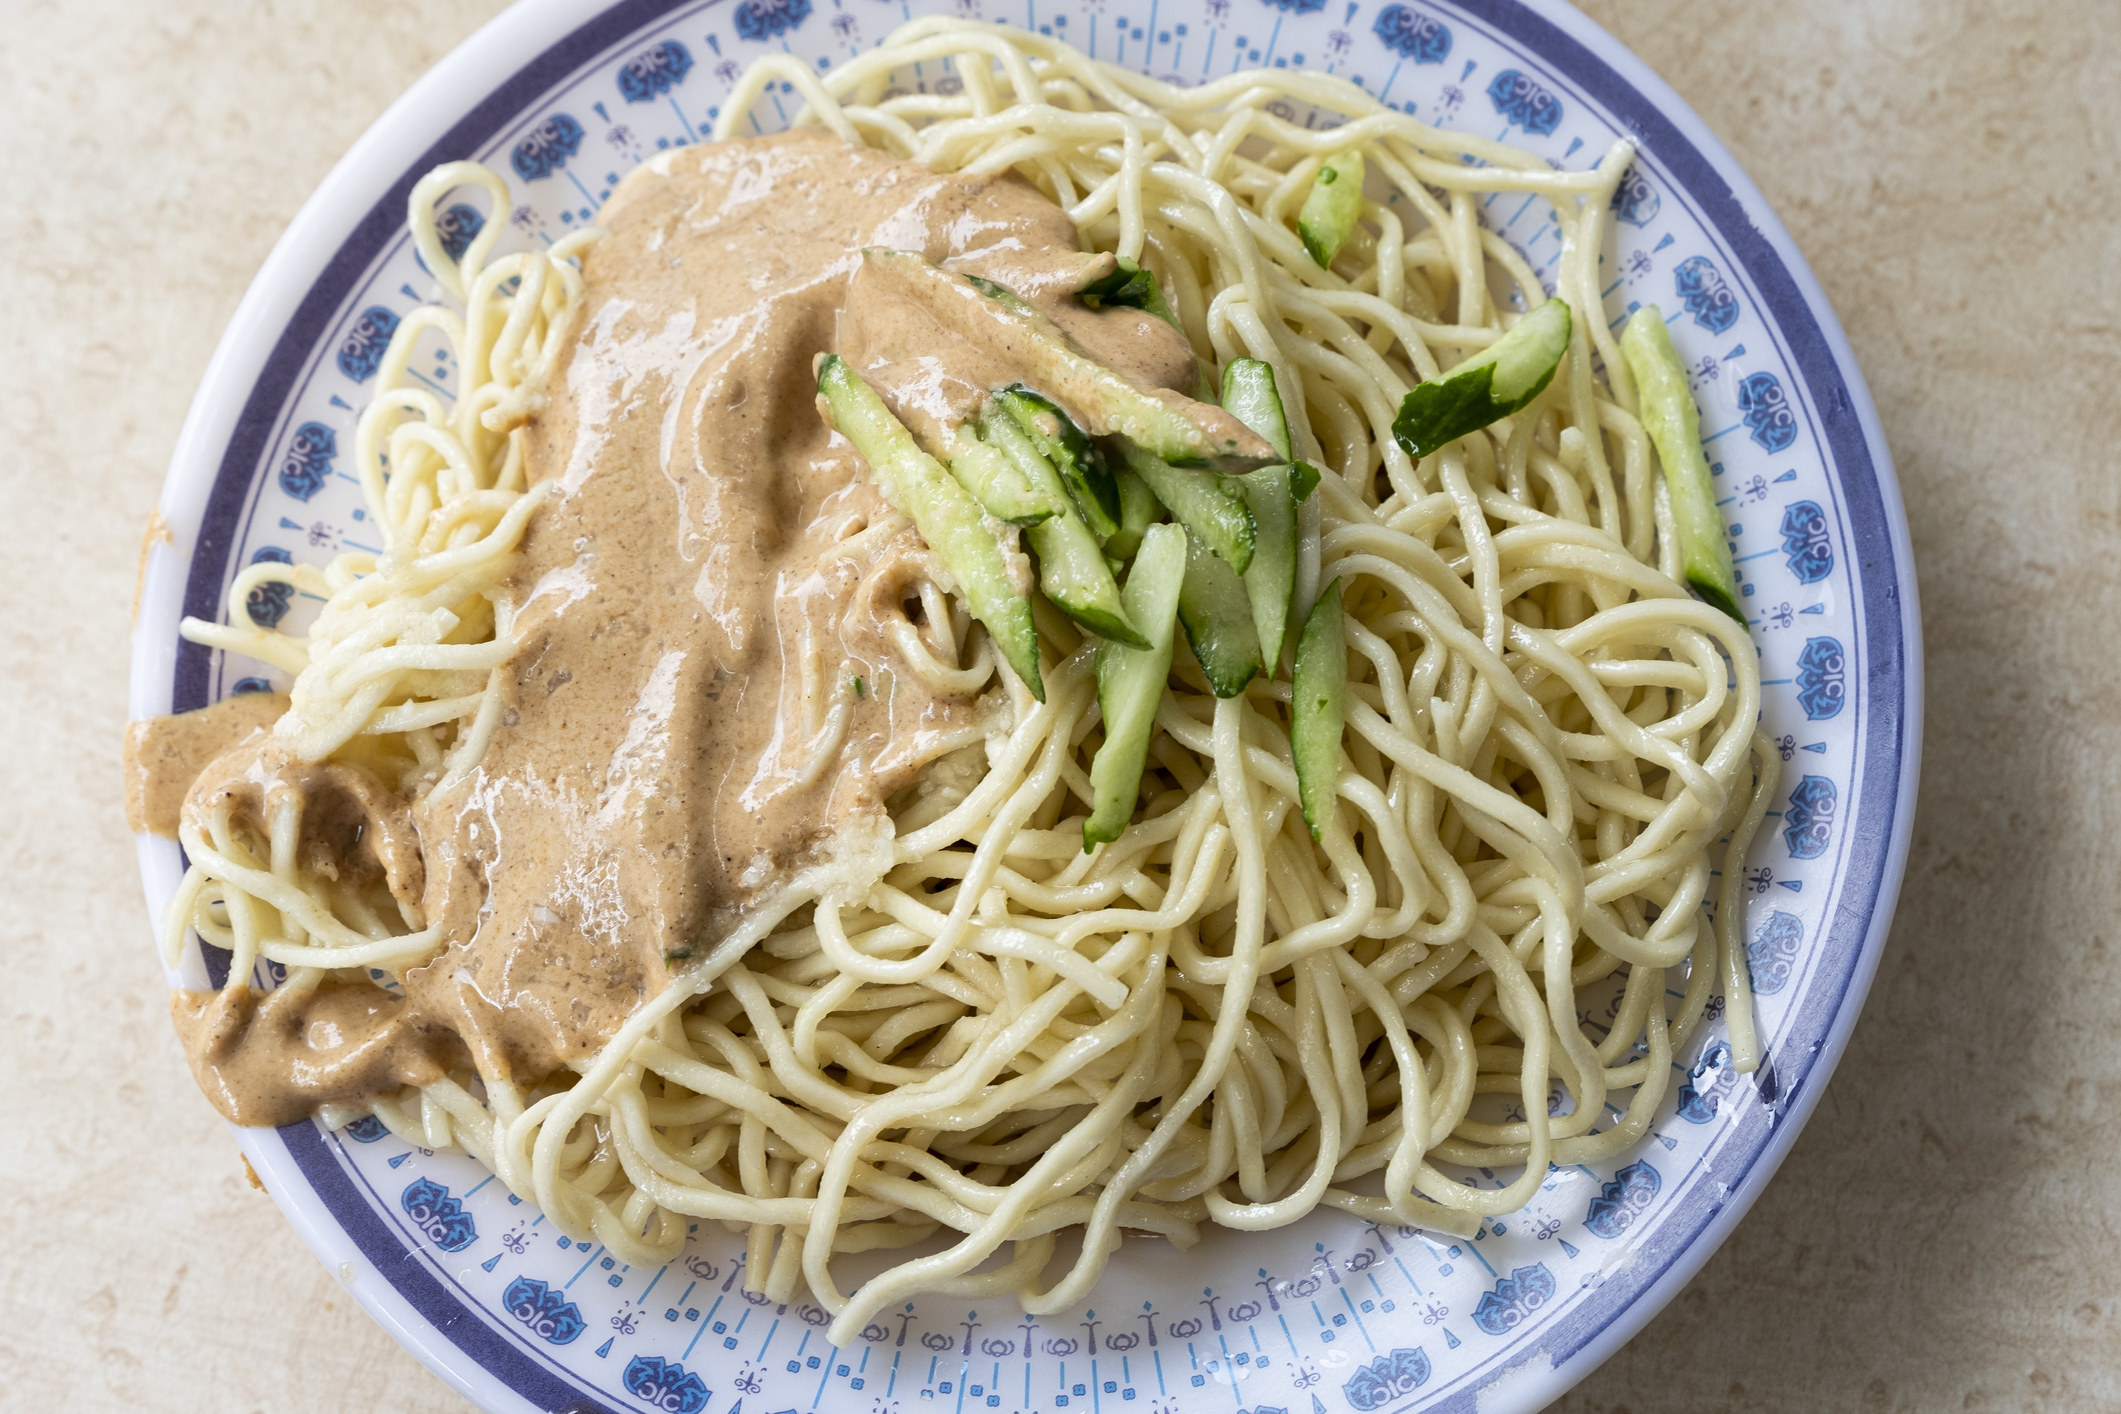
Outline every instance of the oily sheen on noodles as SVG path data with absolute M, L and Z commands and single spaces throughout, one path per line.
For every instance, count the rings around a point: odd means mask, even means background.
M 1743 628 L 1682 589 L 1670 516 L 1620 355 L 1600 318 L 1583 318 L 1552 387 L 1521 413 L 1415 463 L 1389 431 L 1404 393 L 1480 351 L 1548 294 L 1596 311 L 1599 249 L 1628 147 L 1573 173 L 1501 144 L 1425 127 L 1336 78 L 1283 69 L 1174 89 L 1017 30 L 929 18 L 823 76 L 785 55 L 757 63 L 725 104 L 720 134 L 736 132 L 769 84 L 793 84 L 807 104 L 799 120 L 937 171 L 1021 175 L 1072 216 L 1085 243 L 1152 269 L 1194 348 L 1214 369 L 1245 356 L 1273 366 L 1298 453 L 1326 471 L 1308 507 L 1318 557 L 1299 568 L 1298 613 L 1334 578 L 1342 583 L 1350 682 L 1337 808 L 1316 843 L 1300 818 L 1284 679 L 1217 700 L 1187 660 L 1162 700 L 1138 817 L 1113 844 L 1082 851 L 1091 759 L 1102 736 L 1090 643 L 1046 665 L 1042 705 L 1008 678 L 1011 711 L 979 747 L 943 758 L 897 801 L 893 837 L 803 872 L 655 993 L 592 1061 L 531 1091 L 465 1071 L 374 1104 L 394 1133 L 472 1152 L 562 1228 L 634 1262 L 666 1262 L 702 1218 L 747 1232 L 746 1282 L 780 1299 L 807 1283 L 844 1346 L 880 1310 L 922 1292 L 1015 1296 L 1034 1313 L 1084 1298 L 1127 1228 L 1191 1244 L 1204 1224 L 1270 1229 L 1322 1207 L 1458 1233 L 1525 1204 L 1553 1163 L 1591 1162 L 1637 1143 L 1664 1096 L 1672 1061 L 1722 989 L 1739 1067 L 1756 1063 L 1735 869 L 1710 899 L 1712 848 L 1741 856 L 1770 798 L 1775 756 L 1758 741 L 1759 669 Z M 361 759 L 414 797 L 476 761 L 509 615 L 486 596 L 541 492 L 523 484 L 515 429 L 534 413 L 581 284 L 568 247 L 487 262 L 495 221 L 455 264 L 434 233 L 434 203 L 455 185 L 500 183 L 460 163 L 423 182 L 412 211 L 422 253 L 467 312 L 426 311 L 401 327 L 361 437 L 363 475 L 390 548 L 317 571 L 271 567 L 329 600 L 306 642 L 247 628 L 187 627 L 192 636 L 298 674 L 279 738 L 310 759 Z M 190 928 L 237 952 L 236 986 L 259 955 L 290 967 L 289 987 L 350 966 L 403 972 L 442 946 L 413 908 L 345 898 L 297 867 L 291 824 L 256 839 L 228 821 L 221 835 L 186 834 L 194 866 L 169 916 L 172 951 Z M 1325 157 L 1356 147 L 1371 176 L 1360 225 L 1329 271 L 1310 257 L 1291 224 Z M 969 692 L 998 674 L 984 635 L 931 583 L 916 635 L 929 673 Z M 1531 193 L 1550 202 L 1564 246 L 1551 293 L 1476 213 L 1491 192 Z M 457 348 L 463 385 L 454 409 L 406 384 L 412 342 L 431 326 Z M 844 1292 L 836 1255 L 924 1247 Z M 947 96 L 899 88 L 916 62 L 958 81 Z M 1294 103 L 1346 120 L 1327 130 L 1276 116 Z M 1582 1019 L 1579 997 L 1613 998 L 1609 1022 Z M 1495 1188 L 1464 1182 L 1469 1167 L 1518 1172 Z M 1081 639 L 1059 619 L 1041 625 L 1049 647 Z

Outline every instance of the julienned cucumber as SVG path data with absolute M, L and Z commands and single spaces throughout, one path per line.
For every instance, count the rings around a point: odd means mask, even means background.
M 1188 534 L 1186 571 L 1179 601 L 1179 617 L 1189 643 L 1216 697 L 1236 697 L 1262 668 L 1262 655 L 1246 585 L 1228 565 Z
M 1315 473 L 1299 495 L 1291 465 L 1262 468 L 1242 478 L 1240 484 L 1255 525 L 1254 554 L 1242 577 L 1250 602 L 1256 641 L 1264 668 L 1270 678 L 1278 671 L 1294 594 L 1298 550 L 1297 507 L 1315 484 Z M 1285 457 L 1291 455 L 1291 438 L 1271 366 L 1260 360 L 1239 358 L 1225 367 L 1222 395 L 1224 409 L 1236 415 Z
M 915 252 L 870 248 L 863 252 L 866 269 L 928 310 L 950 334 L 971 340 L 1067 409 L 1092 436 L 1123 436 L 1176 464 L 1240 472 L 1271 461 L 1273 455 L 1244 426 L 1211 404 L 1144 390 L 1084 354 L 1052 321 L 1006 288 L 987 280 L 944 272 Z
M 1300 635 L 1292 672 L 1291 739 L 1302 813 L 1314 840 L 1321 839 L 1334 808 L 1341 760 L 1347 686 L 1347 670 L 1341 581 L 1336 577 L 1319 596 Z
M 1570 306 L 1558 299 L 1550 299 L 1519 319 L 1507 333 L 1442 377 L 1416 386 L 1405 396 L 1393 425 L 1394 437 L 1411 458 L 1419 459 L 1524 408 L 1548 386 L 1569 346 L 1572 326 Z
M 1709 467 L 1701 448 L 1698 413 L 1683 366 L 1670 341 L 1666 325 L 1656 305 L 1639 308 L 1621 336 L 1620 348 L 1637 385 L 1640 419 L 1657 450 L 1678 532 L 1679 548 L 1686 582 L 1705 600 L 1743 624 L 1746 618 L 1739 604 L 1733 563 Z
M 1108 306 L 1137 308 L 1163 320 L 1174 328 L 1180 328 L 1176 315 L 1163 295 L 1155 274 L 1126 257 L 1115 257 L 1115 267 L 1112 272 L 1086 284 L 1077 294 L 1092 309 Z
M 1126 618 L 1116 584 L 1097 541 L 1072 508 L 1058 474 L 1013 419 L 995 409 L 982 420 L 982 435 L 987 448 L 1006 458 L 1039 494 L 1057 504 L 1057 513 L 1027 529 L 1026 538 L 1038 558 L 1041 589 L 1056 606 L 1094 634 L 1140 648 L 1149 646 Z
M 1143 651 L 1108 641 L 1098 643 L 1094 658 L 1105 737 L 1090 767 L 1093 809 L 1084 826 L 1084 851 L 1118 838 L 1135 811 L 1158 706 L 1164 693 L 1172 657 L 1176 614 L 1186 566 L 1186 534 L 1178 525 L 1162 524 L 1148 527 L 1122 593 L 1126 614 L 1151 644 Z
M 1223 407 L 1270 444 L 1285 462 L 1293 455 L 1284 408 L 1270 364 L 1258 359 L 1236 358 L 1224 370 L 1221 394 Z
M 1298 501 L 1294 493 L 1292 467 L 1284 465 L 1264 468 L 1238 480 L 1255 525 L 1254 554 L 1241 579 L 1247 593 L 1254 633 L 1264 668 L 1270 678 L 1278 672 L 1294 594 L 1298 547 Z
M 1056 482 L 1051 488 L 1035 485 L 1020 467 L 1002 453 L 974 436 L 970 427 L 962 424 L 948 430 L 938 452 L 954 477 L 995 518 L 1021 526 L 1034 526 L 1066 510 L 1066 493 Z
M 1131 559 L 1137 553 L 1146 529 L 1162 517 L 1163 508 L 1145 482 L 1131 470 L 1124 467 L 1115 475 L 1121 510 L 1119 529 L 1103 543 L 1108 556 L 1120 561 Z
M 1298 216 L 1298 232 L 1308 253 L 1321 268 L 1329 268 L 1356 226 L 1362 208 L 1365 162 L 1360 151 L 1352 149 L 1329 155 L 1318 172 Z
M 1247 501 L 1231 480 L 1215 474 L 1176 469 L 1143 450 L 1128 443 L 1122 448 L 1125 465 L 1145 482 L 1158 499 L 1196 537 L 1240 574 L 1251 564 L 1256 542 L 1256 531 Z
M 1038 452 L 1056 467 L 1089 528 L 1102 542 L 1117 530 L 1120 507 L 1112 473 L 1101 453 L 1079 427 L 1052 401 L 1018 384 L 995 394 L 995 408 L 1009 417 L 1031 441 Z
M 1003 657 L 1040 702 L 1044 702 L 1037 633 L 1030 603 L 1012 578 L 1000 543 L 973 497 L 918 445 L 881 400 L 841 357 L 827 354 L 819 361 L 819 389 L 834 424 L 870 465 L 886 499 L 914 520 L 916 529 L 962 588 L 972 613 L 988 630 Z

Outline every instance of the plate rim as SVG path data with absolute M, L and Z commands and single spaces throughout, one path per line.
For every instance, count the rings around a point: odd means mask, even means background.
M 1564 1359 L 1541 1369 L 1507 1364 L 1436 1408 L 1490 1408 L 1507 1380 L 1513 1407 L 1531 1410 L 1575 1385 L 1642 1329 L 1706 1263 L 1765 1189 L 1813 1113 L 1859 1019 L 1891 927 L 1911 843 L 1922 744 L 1923 650 L 1911 541 L 1896 475 L 1875 406 L 1838 318 L 1801 251 L 1746 170 L 1678 93 L 1625 45 L 1564 0 L 1438 0 L 1439 5 L 1506 35 L 1562 70 L 1640 138 L 1655 133 L 1653 159 L 1669 169 L 1676 155 L 1716 182 L 1742 228 L 1718 217 L 1691 179 L 1680 182 L 1712 231 L 1739 250 L 1747 277 L 1780 274 L 1821 345 L 1808 359 L 1790 346 L 1792 369 L 1822 419 L 1848 418 L 1875 488 L 1883 567 L 1851 565 L 1854 586 L 1887 594 L 1852 594 L 1866 648 L 1898 650 L 1896 659 L 1864 670 L 1899 687 L 1896 704 L 1869 695 L 1868 749 L 1882 756 L 1877 709 L 1897 706 L 1890 799 L 1861 806 L 1890 812 L 1868 873 L 1869 905 L 1833 1014 L 1724 1204 L 1683 1238 L 1653 1278 Z M 233 467 L 248 479 L 259 458 L 237 456 L 261 404 L 275 417 L 315 341 L 310 310 L 349 261 L 365 267 L 364 233 L 401 224 L 405 192 L 419 172 L 487 137 L 523 105 L 502 95 L 579 72 L 613 44 L 682 10 L 714 8 L 730 0 L 620 0 L 589 13 L 571 0 L 520 0 L 463 40 L 386 108 L 308 196 L 253 278 L 208 362 L 172 453 L 156 512 L 178 538 L 155 545 L 145 564 L 131 654 L 128 713 L 135 720 L 204 694 L 209 654 L 181 650 L 174 629 L 180 612 L 218 613 L 224 575 L 207 584 L 198 563 L 211 548 L 213 498 Z M 436 1375 L 483 1408 L 602 1408 L 510 1347 L 495 1346 L 521 1377 L 502 1381 L 473 1348 L 486 1319 L 441 1290 L 448 1311 L 424 1313 L 348 1228 L 348 1215 L 417 1268 L 421 1260 L 371 1212 L 312 1123 L 234 1133 L 283 1214 L 367 1313 Z M 150 918 L 176 882 L 165 842 L 143 837 L 136 842 Z M 1838 494 L 1847 491 L 1842 441 L 1820 429 L 1823 458 Z M 356 1201 L 341 1212 L 318 1188 L 319 1175 L 336 1175 Z M 1792 307 L 1776 301 L 1761 312 L 1787 347 Z M 285 368 L 286 386 L 271 394 L 267 375 Z M 1845 511 L 1844 533 L 1855 542 L 1855 517 Z M 1857 881 L 1852 861 L 1840 886 Z

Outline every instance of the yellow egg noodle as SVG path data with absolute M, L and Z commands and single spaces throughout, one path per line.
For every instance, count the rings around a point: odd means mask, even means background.
M 1299 614 L 1326 580 L 1342 580 L 1351 674 L 1337 812 L 1315 845 L 1299 814 L 1284 679 L 1217 701 L 1186 663 L 1163 698 L 1137 822 L 1090 855 L 1080 844 L 1100 723 L 1089 642 L 1059 662 L 1049 641 L 1043 706 L 999 670 L 984 637 L 930 585 L 915 661 L 959 691 L 1002 680 L 1012 705 L 974 770 L 933 769 L 887 842 L 801 876 L 707 955 L 684 964 L 583 1072 L 527 1090 L 463 1073 L 373 1107 L 408 1142 L 469 1151 L 563 1230 L 635 1263 L 666 1263 L 704 1218 L 747 1230 L 746 1282 L 780 1300 L 805 1282 L 845 1346 L 878 1311 L 922 1292 L 1015 1296 L 1034 1314 L 1083 1300 L 1126 1228 L 1192 1244 L 1204 1223 L 1264 1230 L 1328 1205 L 1373 1220 L 1463 1233 L 1528 1201 L 1552 1165 L 1597 1161 L 1638 1143 L 1719 987 L 1739 1069 L 1758 1063 L 1734 865 L 1708 913 L 1714 844 L 1740 860 L 1773 791 L 1777 757 L 1758 736 L 1759 666 L 1743 628 L 1682 589 L 1669 512 L 1621 357 L 1601 317 L 1581 317 L 1554 384 L 1524 412 L 1412 463 L 1389 432 L 1404 393 L 1483 349 L 1546 293 L 1520 254 L 1477 219 L 1490 192 L 1543 196 L 1559 225 L 1558 298 L 1593 313 L 1608 205 L 1633 151 L 1620 142 L 1588 171 L 1563 171 L 1508 145 L 1426 127 L 1338 78 L 1279 68 L 1174 88 L 1016 29 L 931 17 L 823 76 L 789 55 L 762 59 L 735 85 L 716 136 L 735 133 L 769 85 L 794 84 L 807 122 L 938 171 L 1022 174 L 1072 215 L 1086 244 L 1147 265 L 1204 359 L 1264 359 L 1283 388 L 1296 451 L 1327 470 L 1312 500 L 1318 560 L 1299 571 Z M 303 758 L 387 762 L 408 799 L 471 767 L 495 724 L 487 685 L 511 654 L 510 557 L 545 487 L 525 485 L 522 444 L 581 297 L 584 230 L 543 253 L 491 256 L 497 218 L 453 262 L 434 229 L 439 199 L 471 185 L 508 210 L 506 185 L 471 162 L 429 174 L 410 199 L 417 248 L 452 300 L 403 320 L 358 433 L 358 465 L 384 553 L 244 570 L 230 599 L 275 576 L 326 600 L 307 637 L 186 620 L 187 636 L 295 676 L 279 739 Z M 303 987 L 346 967 L 402 975 L 444 946 L 407 904 L 392 918 L 297 868 L 295 803 L 255 835 L 230 818 L 182 837 L 193 864 L 166 917 L 172 963 L 191 930 L 234 953 L 230 987 L 265 958 Z M 1325 156 L 1355 146 L 1371 174 L 1361 225 L 1329 272 L 1308 256 L 1291 223 Z M 431 330 L 453 348 L 459 385 L 451 408 L 406 376 L 415 344 Z M 919 1246 L 913 1255 L 843 1293 L 834 1255 Z M 955 91 L 919 94 L 893 86 L 914 63 L 947 65 Z M 1616 995 L 1609 1031 L 1579 1019 L 1579 997 Z M 1456 1170 L 1522 1170 L 1499 1188 L 1470 1186 Z M 1292 105 L 1346 118 L 1317 130 L 1291 120 Z

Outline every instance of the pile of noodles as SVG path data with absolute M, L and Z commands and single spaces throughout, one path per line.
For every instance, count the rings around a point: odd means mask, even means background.
M 1034 1313 L 1084 1297 L 1126 1228 L 1191 1243 L 1205 1223 L 1268 1229 L 1329 1205 L 1371 1220 L 1463 1232 L 1526 1203 L 1552 1165 L 1598 1161 L 1638 1142 L 1665 1094 L 1673 1059 L 1722 990 L 1740 1068 L 1756 1062 L 1734 869 L 1710 900 L 1713 846 L 1741 856 L 1772 790 L 1773 754 L 1755 746 L 1759 669 L 1743 628 L 1683 591 L 1659 477 L 1598 298 L 1600 247 L 1629 147 L 1570 172 L 1503 144 L 1428 128 L 1339 79 L 1281 68 L 1176 89 L 1014 29 L 926 18 L 822 77 L 787 55 L 763 59 L 735 86 L 717 136 L 750 130 L 750 108 L 769 87 L 794 86 L 808 122 L 939 171 L 1021 174 L 1070 212 L 1086 244 L 1148 265 L 1205 360 L 1265 359 L 1284 391 L 1297 451 L 1327 472 L 1311 503 L 1318 556 L 1300 572 L 1298 613 L 1325 580 L 1343 581 L 1351 689 L 1336 818 L 1314 844 L 1298 810 L 1284 679 L 1217 701 L 1184 653 L 1160 711 L 1138 818 L 1116 843 L 1083 853 L 1089 762 L 1102 738 L 1090 648 L 1049 615 L 1045 705 L 1023 695 L 983 750 L 933 767 L 870 868 L 812 871 L 652 998 L 592 1065 L 531 1091 L 466 1073 L 374 1105 L 396 1134 L 473 1153 L 564 1230 L 639 1264 L 668 1261 L 703 1218 L 747 1231 L 746 1281 L 778 1299 L 806 1282 L 844 1344 L 877 1311 L 921 1292 L 1013 1293 Z M 454 301 L 403 321 L 360 431 L 358 463 L 386 551 L 328 567 L 252 566 L 230 599 L 277 575 L 328 600 L 306 638 L 193 622 L 187 633 L 296 675 L 279 739 L 305 758 L 360 761 L 413 799 L 474 765 L 495 722 L 489 683 L 513 651 L 505 575 L 543 487 L 525 485 L 522 443 L 581 296 L 580 234 L 546 252 L 490 258 L 497 219 L 453 262 L 435 230 L 437 202 L 466 184 L 508 209 L 501 180 L 468 162 L 434 172 L 412 196 L 417 246 Z M 168 920 L 173 954 L 191 928 L 235 952 L 234 987 L 262 957 L 308 986 L 334 968 L 403 973 L 444 946 L 409 908 L 372 908 L 297 868 L 291 826 L 224 820 L 183 840 L 194 864 Z M 1414 464 L 1388 430 L 1405 391 L 1473 354 L 1550 293 L 1586 313 L 1552 387 L 1526 411 Z M 1307 256 L 1292 222 L 1324 155 L 1358 146 L 1371 178 L 1361 228 L 1328 272 Z M 1529 193 L 1550 203 L 1561 249 L 1552 292 L 1478 214 L 1491 193 Z M 416 343 L 439 336 L 454 350 L 460 385 L 450 406 L 406 376 Z M 846 1294 L 834 1279 L 835 1254 L 918 1248 Z M 941 651 L 992 672 L 979 632 L 943 626 Z M 939 94 L 900 88 L 916 62 L 947 73 Z M 1466 1181 L 1473 1168 L 1522 1174 L 1492 1187 Z

